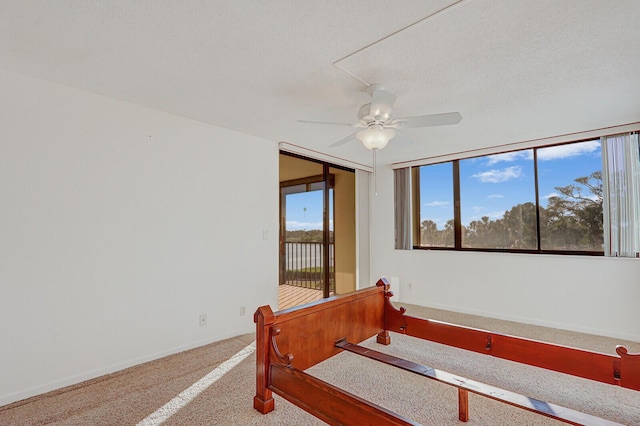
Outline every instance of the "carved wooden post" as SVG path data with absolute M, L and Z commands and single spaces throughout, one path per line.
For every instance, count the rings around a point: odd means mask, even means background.
M 390 286 L 390 284 L 389 282 L 385 277 L 381 277 L 376 283 L 376 286 L 381 287 L 379 286 L 384 286 L 385 288 L 385 290 L 389 290 Z
M 385 308 L 384 319 L 384 324 L 385 330 L 379 333 L 378 334 L 376 339 L 377 343 L 385 345 L 390 345 L 390 335 L 388 330 L 386 330 L 386 310 Z M 389 300 L 385 300 L 391 297 L 392 293 L 389 295 L 390 284 L 386 278 L 383 277 L 376 282 L 376 286 L 380 287 L 384 287 L 385 293 L 384 292 L 385 302 L 385 306 L 388 301 Z
M 403 307 L 396 309 L 391 302 L 391 298 L 393 293 L 390 289 L 390 283 L 383 277 L 375 284 L 380 287 L 384 287 L 384 331 L 377 335 L 377 342 L 384 345 L 390 344 L 390 336 L 389 331 L 393 331 L 406 334 L 406 319 L 404 315 L 407 310 Z
M 616 352 L 621 358 L 619 362 L 620 366 L 619 377 L 621 386 L 623 387 L 640 391 L 640 353 L 631 354 L 624 346 L 616 346 Z
M 256 378 L 256 394 L 254 398 L 254 408 L 263 414 L 265 414 L 274 410 L 274 400 L 272 395 L 272 391 L 268 388 L 269 384 L 270 346 L 270 329 L 275 320 L 273 312 L 269 306 L 262 306 L 254 313 L 254 321 L 256 324 L 256 367 L 257 371 Z

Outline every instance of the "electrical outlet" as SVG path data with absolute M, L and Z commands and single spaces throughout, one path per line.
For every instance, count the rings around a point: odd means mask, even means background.
M 199 317 L 199 325 L 202 327 L 207 325 L 207 315 L 205 314 L 201 314 Z
M 246 312 L 245 306 L 240 306 L 240 316 L 244 316 Z

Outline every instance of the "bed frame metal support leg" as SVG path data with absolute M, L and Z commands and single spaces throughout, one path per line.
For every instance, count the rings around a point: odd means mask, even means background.
M 468 394 L 467 389 L 458 388 L 458 393 L 459 415 L 459 420 L 465 422 L 469 420 Z

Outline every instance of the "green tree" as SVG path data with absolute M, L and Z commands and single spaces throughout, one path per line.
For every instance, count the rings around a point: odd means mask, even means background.
M 602 250 L 603 242 L 603 186 L 602 175 L 600 171 L 596 171 L 587 176 L 574 179 L 575 184 L 555 188 L 563 196 L 551 197 L 546 210 L 541 215 L 542 248 L 566 250 L 592 250 L 597 251 Z
M 438 229 L 437 224 L 431 220 L 424 220 L 421 224 L 420 244 L 424 246 L 439 247 L 454 247 L 453 219 L 447 222 L 443 230 Z
M 322 230 L 286 230 L 285 241 L 287 242 L 322 242 L 324 234 Z M 333 231 L 330 231 L 330 242 L 333 242 Z
M 431 220 L 426 220 L 421 222 L 421 233 L 420 237 L 421 244 L 425 245 L 436 246 L 438 243 L 439 232 L 437 228 L 437 224 Z
M 517 205 L 506 212 L 501 220 L 503 229 L 504 241 L 503 239 L 504 248 L 521 249 L 533 249 L 537 248 L 536 213 L 536 208 L 535 204 L 531 202 Z
M 446 226 L 444 230 L 439 230 L 436 223 L 431 220 L 426 220 L 421 223 L 421 244 L 426 246 L 439 247 L 449 247 L 453 246 L 453 233 L 446 230 Z M 451 241 L 448 240 L 450 234 L 451 238 Z
M 496 239 L 499 239 L 500 231 L 496 228 L 500 225 L 495 221 L 491 221 L 488 216 L 484 216 L 478 221 L 471 221 L 468 227 L 465 227 L 463 241 L 465 246 L 472 247 L 496 247 Z

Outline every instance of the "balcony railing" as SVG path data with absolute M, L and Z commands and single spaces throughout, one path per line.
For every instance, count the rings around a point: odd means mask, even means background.
M 321 290 L 324 282 L 323 257 L 323 243 L 319 242 L 285 242 L 285 249 L 283 271 L 285 279 L 281 279 L 281 283 L 301 287 Z M 334 293 L 335 289 L 335 272 L 334 245 L 332 242 L 329 246 L 329 275 L 330 293 Z

